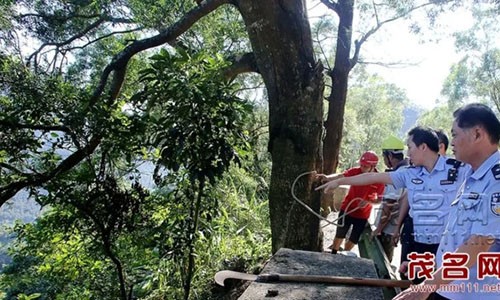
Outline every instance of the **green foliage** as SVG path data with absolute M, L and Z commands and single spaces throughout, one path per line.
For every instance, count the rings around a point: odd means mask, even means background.
M 0 144 L 0 162 L 5 163 L 0 180 L 1 185 L 24 176 L 28 169 L 34 172 L 42 172 L 58 163 L 61 158 L 56 149 L 69 149 L 71 142 L 69 132 L 76 128 L 83 126 L 82 119 L 79 115 L 86 99 L 85 93 L 75 88 L 57 76 L 35 75 L 18 61 L 7 57 L 0 57 L 0 89 L 4 92 L 0 96 Z
M 446 134 L 451 141 L 451 129 L 453 121 L 453 111 L 455 110 L 448 105 L 441 105 L 436 107 L 431 110 L 426 112 L 420 116 L 417 122 L 418 125 L 428 126 L 435 129 L 442 129 Z
M 362 153 L 368 150 L 370 150 L 380 153 L 381 145 L 384 139 L 390 135 L 398 136 L 403 123 L 403 109 L 407 106 L 408 100 L 404 92 L 392 84 L 388 84 L 376 75 L 371 75 L 360 69 L 351 83 L 345 110 L 343 141 L 343 147 L 341 148 L 339 170 L 343 170 L 356 165 Z
M 496 48 L 486 52 L 482 56 L 481 63 L 480 67 L 476 70 L 475 74 L 474 89 L 475 94 L 480 98 L 486 99 L 490 103 L 494 104 L 498 112 L 500 112 L 500 49 Z
M 241 168 L 232 167 L 216 184 L 206 195 L 206 202 L 217 203 L 213 208 L 201 211 L 200 225 L 196 233 L 198 238 L 195 245 L 195 254 L 198 266 L 193 277 L 193 299 L 220 299 L 220 295 L 224 290 L 213 290 L 213 276 L 218 270 L 227 269 L 243 271 L 251 271 L 255 268 L 270 255 L 271 239 L 267 198 L 267 184 Z M 143 279 L 140 285 L 145 292 L 149 292 L 148 299 L 179 299 L 182 295 L 181 283 L 182 272 L 187 271 L 182 267 L 188 235 L 181 223 L 187 221 L 181 217 L 186 214 L 186 199 L 177 193 L 177 197 L 157 211 L 155 218 L 159 221 L 170 225 L 163 227 L 171 231 L 159 231 L 164 238 L 160 252 L 165 254 L 156 266 L 153 261 L 148 263 L 151 267 L 151 273 Z
M 183 234 L 174 238 L 181 252 L 174 256 L 174 260 L 185 260 L 181 264 L 184 270 L 181 274 L 185 274 L 183 281 L 185 299 L 189 297 L 192 280 L 195 274 L 195 251 L 199 222 L 212 217 L 205 212 L 211 212 L 213 207 L 204 194 L 207 180 L 213 186 L 228 168 L 233 161 L 239 163 L 238 149 L 244 150 L 249 146 L 244 139 L 244 134 L 241 129 L 245 123 L 245 116 L 253 109 L 250 105 L 236 97 L 232 86 L 225 83 L 219 70 L 227 64 L 219 57 L 214 58 L 203 53 L 192 55 L 180 50 L 176 56 L 164 50 L 152 57 L 151 68 L 144 69 L 140 74 L 140 79 L 145 85 L 144 90 L 131 99 L 145 103 L 147 107 L 155 107 L 149 116 L 154 119 L 151 143 L 161 148 L 158 164 L 166 167 L 168 172 L 186 173 L 190 181 L 177 186 L 179 192 L 185 196 L 178 199 L 176 203 L 184 203 L 189 219 L 179 219 Z
M 500 84 L 499 80 L 500 76 L 500 50 L 497 43 L 500 27 L 498 23 L 498 12 L 500 7 L 497 2 L 488 2 L 481 5 L 473 5 L 470 10 L 474 19 L 473 25 L 469 28 L 461 32 L 454 33 L 456 49 L 465 54 L 463 58 L 456 64 L 452 67 L 444 85 L 442 93 L 448 98 L 448 103 L 451 109 L 455 108 L 464 103 L 471 101 L 477 101 L 492 105 L 500 112 L 500 92 L 499 88 Z
M 195 1 L 167 0 L 133 0 L 126 3 L 131 15 L 136 17 L 134 21 L 148 28 L 159 30 L 179 19 L 190 9 L 196 5 Z
M 448 101 L 450 108 L 458 108 L 468 98 L 471 93 L 470 88 L 471 90 L 470 82 L 472 79 L 469 70 L 468 61 L 466 57 L 459 62 L 451 67 L 450 72 L 445 81 L 441 93 L 448 97 Z
M 206 299 L 214 272 L 222 266 L 221 260 L 243 262 L 243 267 L 250 268 L 269 253 L 270 241 L 267 206 L 267 185 L 265 179 L 250 180 L 251 175 L 236 175 L 245 178 L 245 183 L 232 183 L 223 176 L 234 160 L 252 171 L 259 170 L 268 178 L 268 164 L 255 156 L 256 166 L 248 161 L 250 146 L 259 142 L 259 138 L 249 139 L 245 136 L 260 124 L 248 124 L 252 106 L 237 97 L 237 86 L 226 83 L 220 76 L 220 69 L 228 65 L 221 57 L 180 51 L 175 55 L 164 51 L 152 57 L 152 64 L 137 73 L 142 91 L 130 97 L 123 95 L 116 104 L 100 103 L 91 108 L 91 114 L 84 114 L 88 97 L 84 89 L 72 88 L 63 78 L 36 74 L 12 60 L 5 60 L 4 85 L 6 92 L 2 100 L 2 115 L 7 121 L 1 123 L 8 137 L 25 137 L 25 142 L 17 146 L 9 139 L 3 140 L 5 148 L 1 156 L 11 167 L 2 168 L 4 184 L 14 181 L 32 168 L 40 172 L 54 167 L 93 135 L 102 136 L 100 146 L 94 153 L 87 153 L 82 164 L 44 184 L 43 190 L 31 189 L 32 194 L 38 202 L 51 209 L 34 223 L 16 226 L 17 243 L 12 248 L 13 263 L 6 269 L 0 284 L 8 299 L 39 293 L 41 299 L 85 299 L 126 298 L 130 289 L 132 296 L 147 299 L 181 298 L 185 294 L 186 274 L 192 274 L 194 299 Z M 148 175 L 153 175 L 153 162 L 158 162 L 158 188 L 147 192 L 139 182 L 142 178 L 140 164 L 148 165 Z M 195 257 L 208 268 L 195 269 L 190 259 Z M 39 94 L 37 102 L 23 92 L 23 86 L 32 94 Z M 209 181 L 212 187 L 205 189 L 200 183 Z M 215 249 L 206 252 L 206 244 L 213 244 Z M 230 213 L 244 210 L 236 219 Z M 24 110 L 37 111 L 33 116 L 25 114 Z M 244 228 L 246 222 L 261 226 Z M 215 179 L 224 179 L 219 185 Z M 238 193 L 230 198 L 228 193 Z M 29 161 L 36 163 L 27 167 Z
M 195 241 L 211 242 L 214 235 L 223 240 L 225 233 L 236 225 L 222 226 L 228 220 L 213 224 L 219 217 L 218 201 L 225 198 L 195 185 L 196 181 L 216 183 L 233 161 L 240 163 L 249 153 L 250 142 L 242 130 L 253 107 L 236 97 L 237 87 L 226 83 L 219 73 L 228 64 L 219 56 L 178 50 L 175 56 L 163 51 L 152 58 L 153 64 L 145 69 L 140 57 L 129 62 L 127 78 L 115 103 L 102 100 L 89 104 L 92 87 L 100 78 L 101 69 L 108 63 L 110 58 L 139 36 L 133 26 L 142 25 L 142 29 L 161 29 L 181 17 L 196 2 L 176 1 L 18 1 L 18 5 L 31 13 L 11 18 L 5 14 L 5 21 L 13 26 L 2 26 L 2 37 L 8 37 L 15 26 L 23 27 L 30 35 L 47 44 L 30 58 L 31 68 L 1 53 L 0 81 L 2 93 L 0 97 L 0 155 L 2 188 L 22 179 L 54 169 L 65 159 L 86 145 L 91 138 L 99 136 L 99 148 L 93 153 L 85 153 L 84 162 L 69 172 L 54 178 L 39 189 L 33 187 L 30 191 L 39 203 L 50 206 L 50 210 L 34 224 L 19 225 L 14 229 L 19 241 L 12 248 L 13 262 L 6 271 L 1 283 L 8 299 L 39 293 L 41 299 L 86 299 L 125 298 L 124 290 L 130 288 L 134 296 L 151 299 L 178 298 L 182 296 L 190 258 L 206 246 Z M 197 34 L 187 34 L 177 42 L 184 48 L 230 49 L 240 51 L 248 48 L 247 41 L 242 38 L 243 21 L 235 9 L 228 7 L 218 11 L 195 27 Z M 147 164 L 150 176 L 154 162 L 166 168 L 159 188 L 148 195 L 139 183 L 142 179 L 140 165 Z M 201 260 L 219 266 L 214 257 L 246 256 L 244 260 L 254 261 L 269 249 L 268 235 L 258 247 L 245 245 L 252 252 L 236 251 L 226 254 L 227 248 Z M 203 281 L 207 285 L 212 275 L 195 276 L 193 282 Z M 67 65 L 64 58 L 68 50 L 75 55 Z M 47 55 L 49 47 L 56 56 Z M 196 249 L 193 254 L 190 249 L 193 243 Z M 203 288 L 195 286 L 198 295 Z M 195 198 L 203 200 L 195 206 Z M 244 245 L 244 240 L 233 239 Z M 137 94 L 142 86 L 145 92 Z
M 191 30 L 181 37 L 181 41 L 185 44 L 191 45 L 191 49 L 196 49 L 196 51 L 201 51 L 209 53 L 231 53 L 230 56 L 235 56 L 241 53 L 251 52 L 251 48 L 245 28 L 243 20 L 236 7 L 232 6 L 222 6 L 216 11 L 207 16 L 195 24 Z
M 230 85 L 226 85 L 218 70 L 226 64 L 221 57 L 214 57 L 201 53 L 192 56 L 182 50 L 175 56 L 164 50 L 152 57 L 153 62 L 151 67 L 141 71 L 141 81 L 145 83 L 144 91 L 136 95 L 149 106 L 161 108 L 152 112 L 150 116 L 154 119 L 152 144 L 161 146 L 161 164 L 174 171 L 178 171 L 181 167 L 185 168 L 191 177 L 191 181 L 207 178 L 213 183 L 228 167 L 231 161 L 239 162 L 238 150 L 243 154 L 248 145 L 244 138 L 244 133 L 240 130 L 245 122 L 246 115 L 251 111 L 252 107 L 247 103 L 237 98 L 234 93 L 235 89 Z
M 448 105 L 452 111 L 461 105 L 471 100 L 483 102 L 494 106 L 500 111 L 500 49 L 496 48 L 482 53 L 480 57 L 476 58 L 472 56 L 466 56 L 458 63 L 453 66 L 443 86 L 442 94 L 448 97 Z
M 334 38 L 334 34 L 337 30 L 337 25 L 334 18 L 328 16 L 324 16 L 314 23 L 311 28 L 315 49 L 314 49 L 316 56 L 320 58 L 324 63 L 326 68 L 331 70 L 334 64 L 335 52 L 334 54 L 335 49 L 328 44 L 330 40 Z
M 2 286 L 6 288 L 8 300 L 21 292 L 25 294 L 41 293 L 40 299 L 108 299 L 112 295 L 117 295 L 116 277 L 113 264 L 104 253 L 102 239 L 94 230 L 99 230 L 91 219 L 79 216 L 81 212 L 70 205 L 56 204 L 34 224 L 19 225 L 16 229 L 19 239 L 15 247 L 14 263 L 5 270 Z M 218 203 L 202 212 L 202 221 L 198 229 L 195 255 L 202 268 L 198 268 L 193 279 L 193 299 L 210 299 L 213 274 L 222 269 L 252 270 L 270 254 L 270 235 L 267 200 L 267 184 L 242 169 L 232 168 L 206 197 L 207 203 Z M 123 264 L 129 282 L 133 282 L 134 295 L 142 299 L 178 299 L 182 297 L 183 259 L 186 251 L 185 246 L 189 237 L 186 225 L 189 220 L 189 195 L 183 195 L 183 191 L 190 191 L 180 186 L 176 191 L 166 188 L 148 197 L 138 212 L 128 218 L 132 226 L 124 225 L 123 230 L 114 230 L 114 249 Z M 84 194 L 78 198 L 78 190 L 67 196 L 74 201 L 85 200 Z M 108 202 L 102 196 L 100 201 Z
M 37 299 L 42 295 L 38 293 L 34 293 L 36 294 L 32 294 L 28 296 L 28 295 L 23 294 L 19 294 L 18 296 L 18 300 L 30 300 Z

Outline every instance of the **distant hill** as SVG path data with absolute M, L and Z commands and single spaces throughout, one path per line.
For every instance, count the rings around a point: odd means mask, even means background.
M 14 198 L 10 200 L 0 207 L 0 224 L 5 225 L 9 225 L 13 224 L 16 220 L 20 220 L 24 222 L 33 222 L 40 213 L 41 207 L 33 200 L 27 197 L 29 193 L 21 191 Z
M 9 264 L 11 260 L 7 253 L 7 248 L 10 242 L 13 238 L 8 231 L 8 228 L 12 226 L 18 220 L 24 223 L 28 223 L 32 222 L 40 215 L 41 207 L 34 200 L 30 199 L 28 193 L 24 191 L 21 191 L 13 198 L 0 207 L 0 273 L 5 264 Z
M 409 130 L 417 125 L 417 121 L 423 112 L 424 111 L 420 108 L 413 106 L 409 106 L 411 107 L 408 107 L 403 110 L 404 118 L 403 124 L 400 131 L 400 136 L 406 136 L 406 135 Z

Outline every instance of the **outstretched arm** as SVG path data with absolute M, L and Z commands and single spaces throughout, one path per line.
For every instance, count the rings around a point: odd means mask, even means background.
M 316 179 L 321 181 L 321 183 L 325 183 L 334 180 L 339 179 L 344 177 L 345 176 L 341 173 L 337 174 L 335 173 L 333 174 L 328 175 L 324 174 L 316 174 L 315 177 Z
M 350 177 L 346 177 L 331 181 L 320 186 L 315 189 L 318 190 L 324 189 L 325 193 L 336 188 L 340 185 L 352 185 L 356 186 L 373 184 L 376 183 L 388 184 L 392 184 L 392 179 L 388 173 L 366 173 Z

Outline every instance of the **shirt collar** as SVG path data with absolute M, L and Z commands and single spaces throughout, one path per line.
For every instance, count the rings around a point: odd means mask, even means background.
M 494 165 L 498 164 L 500 160 L 500 153 L 499 151 L 495 151 L 492 155 L 483 162 L 477 170 L 472 173 L 471 178 L 478 180 L 482 178 L 488 171 L 492 169 Z
M 434 166 L 434 167 L 430 173 L 424 168 L 426 167 L 421 166 L 420 169 L 419 175 L 422 176 L 422 175 L 434 173 L 438 171 L 442 171 L 445 170 L 446 160 L 443 156 L 439 155 L 438 154 L 438 158 Z

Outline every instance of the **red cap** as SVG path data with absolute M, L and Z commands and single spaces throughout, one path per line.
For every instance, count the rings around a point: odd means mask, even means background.
M 378 162 L 379 159 L 375 152 L 371 151 L 366 151 L 368 152 L 363 153 L 359 161 L 359 164 L 362 165 L 376 166 Z

